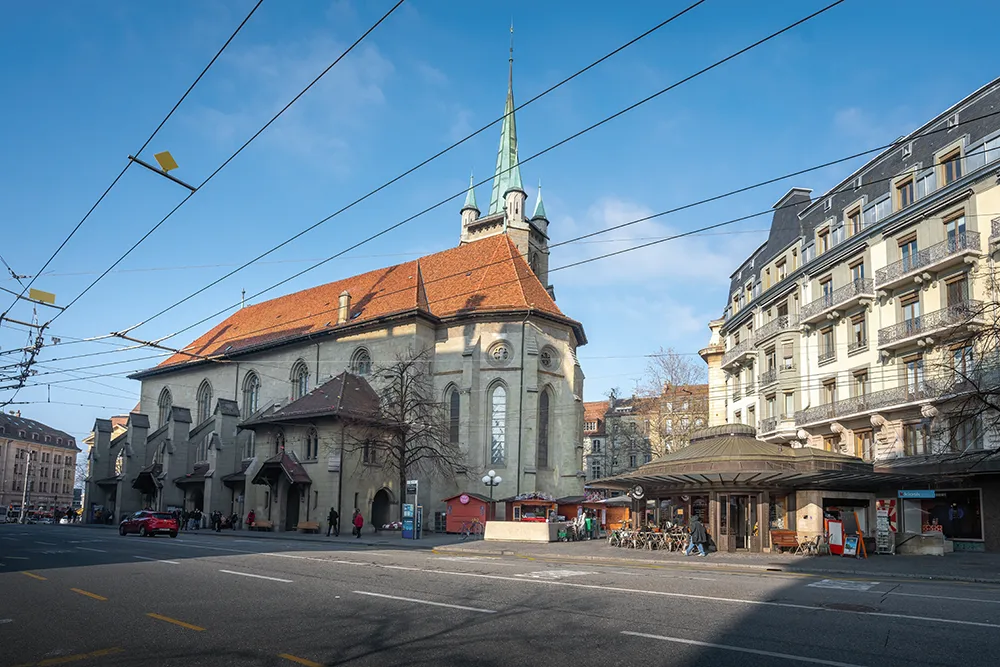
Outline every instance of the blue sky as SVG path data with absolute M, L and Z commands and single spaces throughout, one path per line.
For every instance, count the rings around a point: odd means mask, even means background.
M 524 101 L 687 5 L 676 2 L 550 2 L 460 3 L 410 0 L 118 268 L 55 323 L 51 332 L 65 342 L 131 326 L 502 114 L 507 74 L 508 23 L 515 20 L 515 100 Z M 892 141 L 998 75 L 990 36 L 975 36 L 973 26 L 997 24 L 1000 5 L 984 2 L 941 3 L 850 0 L 823 16 L 522 167 L 531 207 L 541 178 L 554 242 Z M 5 92 L 4 121 L 0 126 L 0 252 L 18 273 L 33 274 L 114 177 L 254 3 L 199 1 L 164 3 L 3 3 L 0 7 L 0 84 Z M 591 343 L 580 350 L 588 400 L 600 399 L 613 385 L 629 391 L 647 363 L 643 356 L 663 346 L 694 354 L 707 340 L 706 322 L 722 312 L 729 272 L 765 238 L 769 218 L 763 217 L 716 232 L 551 274 L 561 309 L 584 324 Z M 283 3 L 267 0 L 144 154 L 170 149 L 181 167 L 174 175 L 197 184 L 392 5 L 387 1 Z M 712 0 L 559 90 L 517 113 L 521 160 L 826 4 L 814 1 L 749 2 Z M 499 124 L 394 186 L 180 308 L 135 331 L 149 340 L 177 330 L 309 265 L 464 188 L 471 168 L 482 179 L 493 173 Z M 139 168 L 132 169 L 36 284 L 66 303 L 182 198 L 186 191 Z M 553 267 L 657 237 L 766 209 L 793 185 L 826 190 L 857 165 L 844 165 L 554 250 Z M 461 198 L 287 285 L 273 296 L 450 247 L 458 242 Z M 21 390 L 22 413 L 82 437 L 98 417 L 133 407 L 138 385 L 119 376 Z M 107 344 L 83 343 L 46 348 L 39 372 L 135 359 L 149 350 L 59 361 L 67 356 L 111 349 Z M 21 346 L 27 334 L 3 326 L 0 350 Z M 103 374 L 132 370 L 154 362 L 134 361 L 79 372 Z M 32 379 L 37 384 L 69 378 L 55 372 Z M 31 306 L 18 305 L 10 316 L 28 320 Z M 485 207 L 490 191 L 484 185 L 476 193 Z M 17 287 L 5 274 L 0 287 Z M 190 333 L 170 342 L 190 343 Z

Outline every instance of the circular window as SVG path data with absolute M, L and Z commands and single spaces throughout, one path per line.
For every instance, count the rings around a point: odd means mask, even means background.
M 540 363 L 543 368 L 551 370 L 556 368 L 557 364 L 557 356 L 555 351 L 551 347 L 546 347 L 540 352 L 539 359 Z
M 510 360 L 512 353 L 511 347 L 505 342 L 497 342 L 489 349 L 488 354 L 491 361 L 496 364 L 505 364 Z

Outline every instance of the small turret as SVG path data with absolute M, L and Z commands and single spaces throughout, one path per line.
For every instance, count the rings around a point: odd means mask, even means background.
M 465 202 L 461 210 L 461 215 L 463 228 L 475 221 L 480 217 L 480 212 L 477 205 L 474 187 L 474 176 L 470 173 L 470 183 Z

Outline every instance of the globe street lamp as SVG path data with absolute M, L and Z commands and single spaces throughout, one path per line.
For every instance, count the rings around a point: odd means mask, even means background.
M 489 493 L 491 508 L 491 519 L 495 514 L 495 509 L 493 499 L 493 489 L 502 482 L 502 478 L 496 474 L 495 470 L 489 470 L 481 479 L 482 482 L 489 487 Z

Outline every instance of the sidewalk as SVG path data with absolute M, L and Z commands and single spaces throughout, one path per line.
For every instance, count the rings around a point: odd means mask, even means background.
M 788 554 L 714 553 L 704 558 L 696 556 L 685 557 L 682 553 L 623 549 L 609 546 L 605 540 L 588 541 L 561 543 L 530 543 L 474 541 L 436 548 L 434 552 L 446 554 L 505 556 L 539 559 L 557 559 L 562 561 L 619 563 L 634 566 L 668 566 L 706 568 L 730 568 L 734 570 L 771 571 L 823 576 L 855 576 L 867 578 L 898 578 L 975 583 L 1000 584 L 1000 553 L 954 553 L 942 557 L 928 556 L 871 556 L 867 560 L 832 556 L 795 556 Z
M 343 533 L 338 537 L 327 537 L 325 533 L 313 534 L 294 531 L 285 532 L 236 530 L 223 530 L 219 533 L 207 528 L 194 531 L 182 531 L 178 534 L 182 537 L 195 535 L 211 537 L 289 541 L 296 541 L 334 545 L 341 547 L 370 547 L 429 550 L 439 548 L 449 548 L 465 544 L 458 535 L 428 533 L 418 540 L 403 539 L 400 532 L 384 531 L 375 534 L 367 526 L 360 538 L 356 538 L 349 532 Z M 116 525 L 83 524 L 72 524 L 76 527 L 112 530 L 117 531 Z

